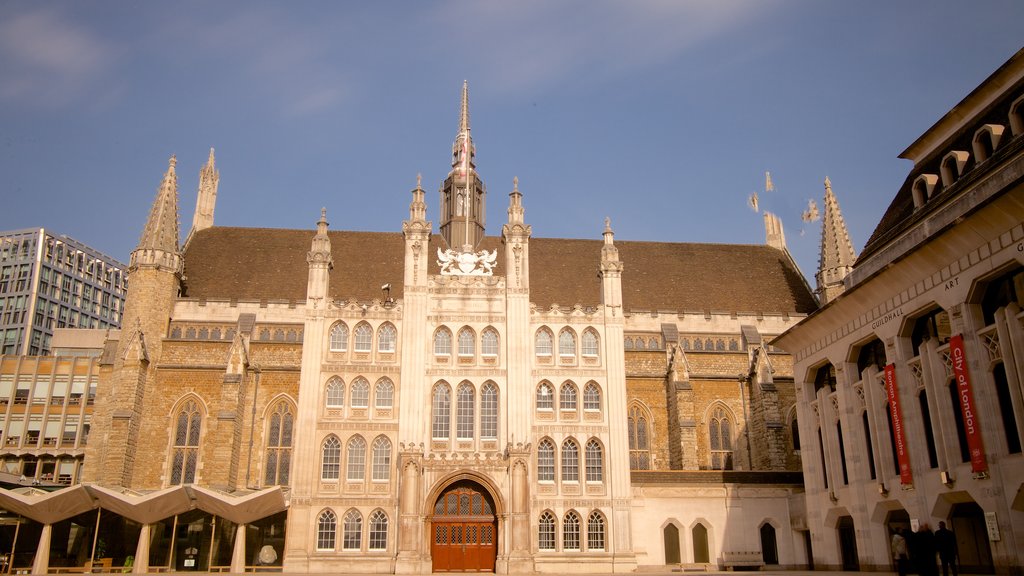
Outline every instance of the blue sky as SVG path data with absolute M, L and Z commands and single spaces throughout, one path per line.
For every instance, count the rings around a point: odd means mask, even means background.
M 0 1 L 0 230 L 43 226 L 85 242 L 125 262 L 135 244 L 171 153 L 178 157 L 182 235 L 191 223 L 199 169 L 214 146 L 221 178 L 216 215 L 217 225 L 313 229 L 323 205 L 333 229 L 400 231 L 418 174 L 422 172 L 430 219 L 437 223 L 438 186 L 448 171 L 462 81 L 469 80 L 471 121 L 479 170 L 488 187 L 488 233 L 499 234 L 513 180 L 517 175 L 535 237 L 599 238 L 607 215 L 618 239 L 763 244 L 763 219 L 746 205 L 749 194 L 759 191 L 762 207 L 781 215 L 789 248 L 811 282 L 817 265 L 820 223 L 806 224 L 799 217 L 809 198 L 821 202 L 824 176 L 830 176 L 858 253 L 912 166 L 897 155 L 1023 45 L 1024 1 L 761 1 L 273 2 L 18 2 Z M 771 171 L 776 191 L 764 193 L 764 171 Z

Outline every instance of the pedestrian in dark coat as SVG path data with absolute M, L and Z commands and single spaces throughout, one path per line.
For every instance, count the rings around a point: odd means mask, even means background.
M 927 524 L 922 524 L 915 536 L 917 553 L 914 559 L 919 576 L 937 576 L 938 573 L 936 559 L 936 545 L 934 535 L 930 528 Z
M 943 576 L 949 576 L 949 569 L 951 568 L 953 576 L 958 576 L 957 564 L 958 556 L 957 545 L 955 536 L 951 530 L 947 529 L 945 522 L 939 521 L 939 528 L 935 534 L 935 540 L 938 551 Z

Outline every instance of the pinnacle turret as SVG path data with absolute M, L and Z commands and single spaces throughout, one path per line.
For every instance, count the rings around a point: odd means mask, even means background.
M 176 157 L 172 155 L 169 161 L 169 165 L 159 188 L 137 247 L 132 253 L 130 259 L 130 271 L 142 266 L 160 267 L 177 273 L 181 272 L 181 260 L 179 246 L 178 201 L 178 189 L 176 173 Z
M 830 179 L 825 177 L 824 213 L 822 223 L 819 268 L 816 275 L 817 289 L 821 303 L 824 304 L 836 298 L 845 290 L 844 280 L 852 269 L 856 256 L 837 200 L 832 190 Z
M 219 178 L 219 173 L 215 167 L 214 149 L 211 147 L 207 163 L 200 171 L 196 207 L 191 230 L 189 236 L 199 231 L 214 226 L 214 214 Z

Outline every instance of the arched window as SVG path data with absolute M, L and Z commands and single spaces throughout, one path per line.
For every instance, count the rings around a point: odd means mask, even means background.
M 562 385 L 560 392 L 560 410 L 573 411 L 577 409 L 577 389 L 574 383 L 570 381 L 566 381 Z
M 597 439 L 593 438 L 587 442 L 585 449 L 585 470 L 587 482 L 603 482 L 603 459 L 602 448 Z
M 732 435 L 732 424 L 729 416 L 725 409 L 719 406 L 713 409 L 708 425 L 709 429 L 710 465 L 713 470 L 733 470 Z
M 762 554 L 762 560 L 765 565 L 778 565 L 778 555 L 777 542 L 775 529 L 771 524 L 767 522 L 760 527 L 760 534 Z
M 499 337 L 498 332 L 494 329 L 489 327 L 482 332 L 481 339 L 481 352 L 483 356 L 497 356 L 499 351 Z
M 692 529 L 691 533 L 692 537 L 693 553 L 694 563 L 710 563 L 710 558 L 708 536 L 708 530 L 702 523 L 698 523 Z
M 626 350 L 630 350 L 634 349 L 634 343 L 633 338 L 629 337 L 625 337 L 624 342 L 624 349 Z
M 474 413 L 475 397 L 475 390 L 471 383 L 464 381 L 458 386 L 457 393 L 457 426 L 456 435 L 458 439 L 463 440 L 473 439 L 475 415 Z
M 694 350 L 697 351 L 702 351 L 703 349 L 703 343 L 701 339 L 699 338 L 695 338 L 694 341 Z
M 321 480 L 338 480 L 340 473 L 341 451 L 341 444 L 339 439 L 335 435 L 330 435 L 324 441 L 322 445 L 322 457 Z
M 790 428 L 793 451 L 798 452 L 801 450 L 798 420 L 795 408 L 792 412 L 790 424 Z
M 389 409 L 393 407 L 394 387 L 393 383 L 388 377 L 382 377 L 375 385 L 374 397 L 376 409 Z
M 583 356 L 590 357 L 594 357 L 598 356 L 599 350 L 599 340 L 596 331 L 589 328 L 583 332 L 581 343 L 581 352 Z
M 563 329 L 559 335 L 559 357 L 575 357 L 576 353 L 576 338 L 574 333 L 569 329 Z
M 337 518 L 334 512 L 330 510 L 324 510 L 319 516 L 317 522 L 317 550 L 334 550 L 336 545 L 336 532 Z
M 605 546 L 605 521 L 603 515 L 598 511 L 593 511 L 588 518 L 587 539 L 588 544 L 587 549 L 593 551 L 597 551 L 604 550 Z
M 459 356 L 475 356 L 475 335 L 472 329 L 465 327 L 458 332 L 458 352 Z
M 368 550 L 387 550 L 388 528 L 388 518 L 385 512 L 379 509 L 370 514 L 369 521 Z
M 595 382 L 591 381 L 585 385 L 583 395 L 583 402 L 584 410 L 591 411 L 601 411 L 601 394 L 600 387 Z
M 543 382 L 537 387 L 536 400 L 537 410 L 553 410 L 553 398 L 554 394 L 552 386 L 548 382 Z
M 348 348 L 348 326 L 345 326 L 345 322 L 340 322 L 331 327 L 331 352 L 345 352 Z
M 345 386 L 343 381 L 338 377 L 333 377 L 329 379 L 326 388 L 326 406 L 329 408 L 342 408 L 344 405 Z
M 285 401 L 280 401 L 271 413 L 267 432 L 266 455 L 266 464 L 264 474 L 264 485 L 268 486 L 277 485 L 287 485 L 289 478 L 293 423 L 294 419 L 290 404 Z
M 450 389 L 446 383 L 440 382 L 434 389 L 432 396 L 432 437 L 436 440 L 447 440 L 450 434 L 451 394 Z
M 635 349 L 638 350 L 644 350 L 646 349 L 646 345 L 645 341 L 643 337 L 637 337 L 636 340 L 635 345 Z
M 351 383 L 351 395 L 350 400 L 352 408 L 367 408 L 369 404 L 369 383 L 364 377 L 358 377 Z
M 563 550 L 580 551 L 580 519 L 578 515 L 575 511 L 569 511 L 565 516 L 563 522 Z
M 650 470 L 650 453 L 647 414 L 638 406 L 632 406 L 629 412 L 627 424 L 628 429 L 630 453 L 630 468 L 636 470 Z
M 397 332 L 395 326 L 389 323 L 383 323 L 378 331 L 378 352 L 385 353 L 395 353 Z
M 496 439 L 498 428 L 498 390 L 496 385 L 492 382 L 487 381 L 481 388 L 481 413 L 480 417 L 481 439 Z
M 561 478 L 563 482 L 579 482 L 579 448 L 576 442 L 571 438 L 564 440 L 561 448 L 562 452 L 561 462 L 562 470 Z
M 434 354 L 437 356 L 451 356 L 452 338 L 451 332 L 446 328 L 441 327 L 434 333 Z
M 347 444 L 347 471 L 346 478 L 348 481 L 361 482 L 365 480 L 366 456 L 366 442 L 362 437 L 357 435 L 352 437 Z
M 372 460 L 372 480 L 377 481 L 388 481 L 390 478 L 392 444 L 388 438 L 384 436 L 378 436 L 375 440 L 373 445 Z
M 535 341 L 535 355 L 549 357 L 552 355 L 552 342 L 553 338 L 551 332 L 545 328 L 541 328 L 536 334 Z
M 540 517 L 538 527 L 538 549 L 545 550 L 551 551 L 555 550 L 555 516 L 549 511 L 545 511 Z
M 543 482 L 553 482 L 555 478 L 555 448 L 553 442 L 549 439 L 545 438 L 538 444 L 538 481 Z
M 372 349 L 372 338 L 373 332 L 370 326 L 365 323 L 361 323 L 356 326 L 353 333 L 354 339 L 354 352 L 370 352 Z
M 171 485 L 190 484 L 195 482 L 199 453 L 199 446 L 202 418 L 198 404 L 195 400 L 188 400 L 181 408 L 176 418 L 175 434 L 172 454 Z
M 344 520 L 343 531 L 343 550 L 359 550 L 361 546 L 362 520 L 361 514 L 356 510 L 353 509 L 346 513 Z

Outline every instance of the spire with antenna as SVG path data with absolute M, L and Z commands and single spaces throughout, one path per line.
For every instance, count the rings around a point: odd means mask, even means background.
M 817 291 L 822 305 L 841 295 L 845 289 L 844 280 L 852 269 L 856 256 L 837 199 L 832 191 L 830 179 L 826 177 L 824 182 L 825 190 L 820 252 L 819 268 L 816 275 Z

